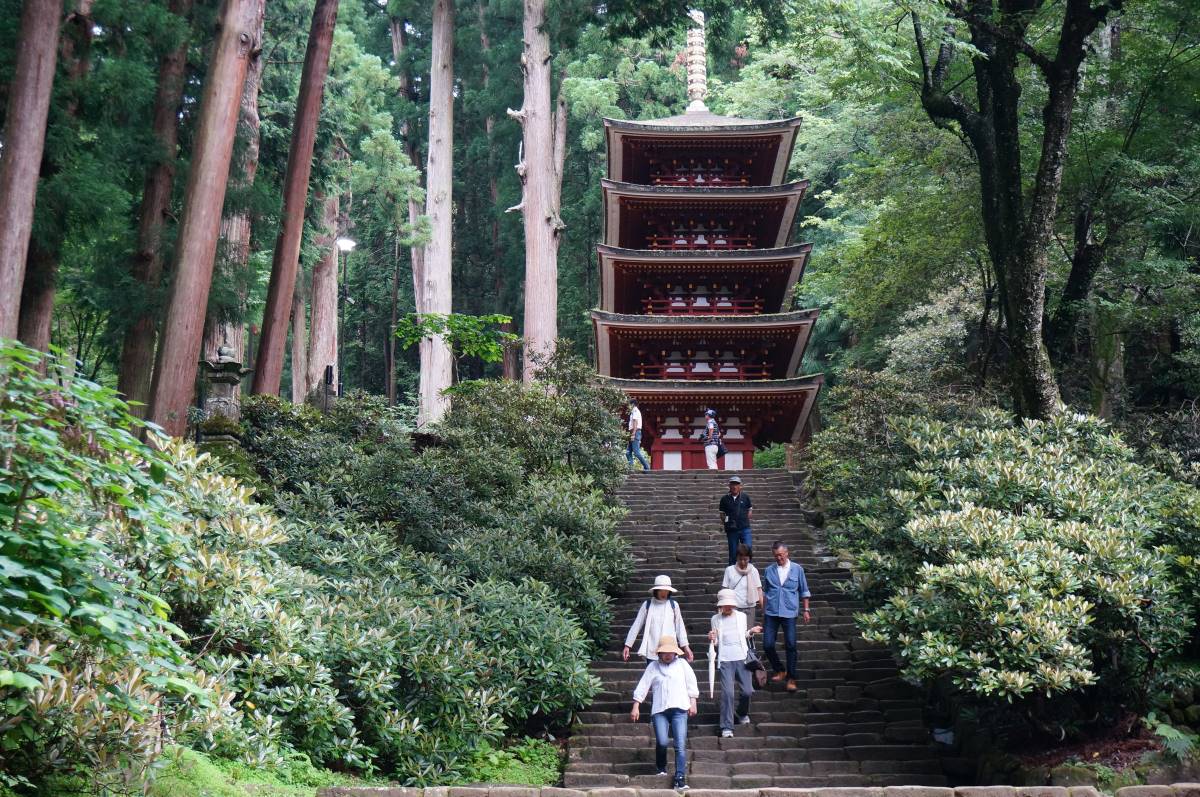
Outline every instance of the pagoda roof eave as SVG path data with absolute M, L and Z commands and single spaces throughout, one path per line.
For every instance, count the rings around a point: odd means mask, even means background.
M 673 263 L 681 263 L 694 262 L 710 264 L 714 262 L 727 261 L 753 260 L 759 262 L 773 260 L 785 261 L 809 254 L 814 245 L 810 243 L 800 243 L 786 246 L 745 250 L 704 249 L 690 250 L 665 250 L 635 249 L 599 243 L 596 250 L 602 259 L 651 260 L 669 261 Z
M 802 398 L 803 404 L 796 416 L 786 442 L 795 442 L 800 440 L 819 391 L 824 384 L 824 374 L 813 374 L 786 379 L 743 381 L 644 380 L 601 377 L 606 384 L 620 390 L 646 404 L 659 400 L 677 399 L 682 396 L 710 406 L 753 397 L 771 398 L 775 402 L 791 397 Z
M 661 134 L 694 135 L 698 133 L 712 133 L 736 135 L 751 132 L 776 132 L 785 133 L 800 126 L 803 120 L 798 116 L 776 120 L 745 119 L 704 112 L 691 112 L 668 117 L 645 120 L 627 120 L 604 118 L 604 125 L 606 130 Z
M 743 381 L 735 380 L 666 380 L 632 379 L 605 376 L 601 377 L 607 385 L 628 391 L 635 391 L 642 395 L 690 393 L 699 395 L 720 394 L 795 392 L 820 388 L 824 383 L 825 375 L 819 373 L 782 379 L 750 380 Z
M 796 285 L 802 280 L 813 245 L 809 242 L 782 247 L 748 250 L 654 250 L 632 249 L 602 244 L 597 247 L 600 275 L 600 308 L 612 308 L 616 283 L 615 266 L 617 262 L 642 265 L 655 269 L 669 268 L 683 271 L 694 268 L 705 269 L 723 266 L 735 269 L 740 265 L 748 263 L 770 265 L 788 271 L 776 312 L 790 304 L 790 298 Z
M 794 194 L 803 194 L 811 182 L 807 179 L 774 185 L 762 186 L 729 186 L 725 187 L 697 186 L 650 185 L 625 182 L 601 177 L 601 188 L 606 193 L 617 193 L 627 196 L 654 197 L 699 198 L 738 198 L 785 197 Z
M 629 183 L 602 178 L 601 182 L 605 224 L 602 243 L 611 246 L 618 246 L 621 223 L 622 202 L 613 200 L 621 198 L 648 200 L 666 200 L 716 202 L 767 200 L 782 200 L 784 204 L 775 238 L 766 249 L 782 248 L 788 245 L 795 216 L 811 181 L 805 180 L 770 186 L 734 187 L 717 188 L 705 187 L 653 186 Z
M 620 314 L 593 308 L 591 315 L 593 321 L 598 371 L 603 376 L 612 376 L 612 349 L 609 336 L 605 332 L 614 328 L 639 329 L 648 332 L 662 332 L 671 331 L 705 333 L 713 331 L 735 332 L 753 332 L 768 329 L 791 331 L 794 335 L 784 374 L 789 375 L 795 373 L 799 366 L 819 312 L 818 308 L 784 313 L 753 315 L 693 316 L 653 316 Z
M 598 324 L 651 328 L 658 327 L 665 328 L 676 327 L 717 328 L 729 330 L 742 329 L 751 330 L 764 327 L 780 327 L 814 323 L 820 311 L 816 308 L 789 312 L 754 315 L 694 315 L 649 316 L 638 314 L 623 314 L 597 309 L 591 311 L 592 318 Z

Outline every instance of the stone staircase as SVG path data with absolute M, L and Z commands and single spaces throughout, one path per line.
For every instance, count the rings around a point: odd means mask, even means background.
M 732 739 L 719 738 L 717 701 L 707 696 L 707 633 L 728 552 L 716 507 L 730 473 L 705 471 L 637 472 L 628 477 L 619 495 L 629 512 L 619 531 L 628 538 L 636 565 L 615 613 L 613 638 L 606 654 L 591 666 L 604 685 L 589 709 L 579 714 L 570 745 L 563 786 L 578 789 L 610 787 L 668 788 L 671 780 L 654 774 L 653 736 L 644 709 L 642 723 L 628 721 L 632 690 L 644 668 L 640 660 L 621 661 L 620 652 L 625 634 L 657 573 L 671 575 L 695 656 L 694 667 L 701 690 L 698 715 L 689 726 L 689 785 L 695 789 L 736 789 L 906 785 L 943 786 L 966 779 L 971 767 L 931 740 L 917 693 L 899 680 L 890 652 L 860 639 L 852 615 L 863 607 L 835 587 L 848 574 L 822 551 L 802 513 L 790 474 L 782 470 L 747 470 L 744 489 L 754 501 L 755 560 L 760 571 L 771 562 L 770 545 L 775 538 L 787 541 L 792 559 L 804 566 L 812 595 L 812 623 L 799 626 L 798 693 L 788 693 L 777 683 L 755 694 L 751 707 L 752 724 L 738 726 Z M 783 657 L 782 635 L 777 644 Z

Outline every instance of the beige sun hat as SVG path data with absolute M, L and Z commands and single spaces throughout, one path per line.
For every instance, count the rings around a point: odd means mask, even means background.
M 671 578 L 667 575 L 663 574 L 656 576 L 653 586 L 648 590 L 652 593 L 658 590 L 666 590 L 672 593 L 679 591 L 672 586 Z
M 736 608 L 738 604 L 735 591 L 731 589 L 726 588 L 720 590 L 717 594 L 717 607 L 730 606 Z
M 656 650 L 656 654 L 661 653 L 674 653 L 678 655 L 684 655 L 684 651 L 678 647 L 676 636 L 672 635 L 663 635 L 660 640 Z

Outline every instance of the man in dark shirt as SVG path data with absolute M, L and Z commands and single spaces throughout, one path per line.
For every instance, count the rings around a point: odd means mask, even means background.
M 729 480 L 729 493 L 721 498 L 719 508 L 729 547 L 729 565 L 735 564 L 738 544 L 745 544 L 748 548 L 752 547 L 751 532 L 752 503 L 750 497 L 742 492 L 742 479 L 733 475 Z

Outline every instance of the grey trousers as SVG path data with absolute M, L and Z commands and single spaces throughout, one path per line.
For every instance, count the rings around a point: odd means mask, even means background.
M 719 662 L 720 690 L 720 726 L 722 730 L 732 730 L 736 722 L 736 717 L 748 715 L 750 702 L 753 691 L 752 674 L 745 666 L 743 662 L 727 662 Z M 735 681 L 741 693 L 737 703 L 737 710 L 735 716 Z

